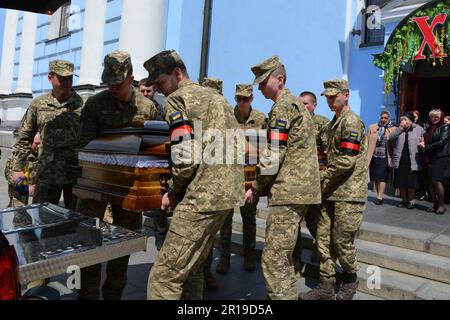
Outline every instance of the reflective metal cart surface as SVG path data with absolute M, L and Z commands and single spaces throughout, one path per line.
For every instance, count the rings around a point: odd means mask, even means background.
M 69 268 L 73 266 L 81 268 L 101 263 L 147 249 L 147 240 L 144 235 L 134 232 L 90 218 L 52 204 L 38 204 L 15 209 L 0 210 L 0 229 L 6 237 L 11 245 L 15 247 L 19 261 L 20 269 L 20 279 L 22 284 L 67 273 Z

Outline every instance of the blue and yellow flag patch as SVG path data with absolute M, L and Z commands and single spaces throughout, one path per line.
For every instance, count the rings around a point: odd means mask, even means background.
M 182 116 L 180 112 L 176 112 L 176 113 L 170 115 L 171 123 L 172 123 L 182 120 Z
M 278 128 L 286 128 L 287 126 L 287 122 L 282 120 L 277 119 L 276 121 L 276 125 L 274 125 Z

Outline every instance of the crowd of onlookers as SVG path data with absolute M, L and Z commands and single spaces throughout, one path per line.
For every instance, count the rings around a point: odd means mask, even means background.
M 379 122 L 370 126 L 368 132 L 370 177 L 375 186 L 377 195 L 376 204 L 382 205 L 386 188 L 389 183 L 396 189 L 396 194 L 402 199 L 398 206 L 414 209 L 417 198 L 426 199 L 435 204 L 426 211 L 440 215 L 446 213 L 445 200 L 445 180 L 450 177 L 450 117 L 446 117 L 443 111 L 439 109 L 432 109 L 427 121 L 421 122 L 419 111 L 406 112 L 400 119 L 397 127 L 391 122 L 391 115 L 387 110 L 381 113 Z

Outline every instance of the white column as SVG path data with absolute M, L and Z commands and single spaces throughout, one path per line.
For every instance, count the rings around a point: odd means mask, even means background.
M 84 18 L 83 38 L 82 45 L 80 77 L 76 85 L 100 85 L 101 72 L 103 59 L 104 37 L 106 10 L 107 0 L 86 0 L 86 4 Z
M 168 0 L 123 0 L 123 5 L 122 12 L 119 49 L 130 53 L 132 59 L 135 79 L 137 80 L 149 76 L 143 66 L 144 62 L 154 55 L 165 49 L 165 41 L 167 29 Z
M 37 20 L 37 16 L 35 13 L 25 12 L 24 14 L 22 34 L 22 39 L 20 51 L 18 80 L 17 87 L 15 93 L 23 93 L 32 94 L 32 80 L 33 76 L 34 56 L 36 40 Z
M 348 81 L 349 77 L 350 57 L 350 48 L 351 38 L 350 36 L 352 24 L 353 4 L 353 0 L 347 0 L 346 3 L 346 14 L 345 35 L 345 45 L 344 62 L 343 79 Z
M 5 17 L 4 32 L 2 57 L 1 61 L 0 80 L 0 94 L 12 94 L 11 90 L 13 78 L 14 59 L 15 49 L 16 36 L 17 32 L 18 14 L 17 10 L 7 10 Z

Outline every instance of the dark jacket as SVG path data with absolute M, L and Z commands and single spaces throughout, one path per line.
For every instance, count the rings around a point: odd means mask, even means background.
M 443 125 L 436 129 L 432 137 L 432 143 L 425 146 L 425 152 L 430 156 L 430 159 L 436 159 L 450 156 L 450 125 Z

